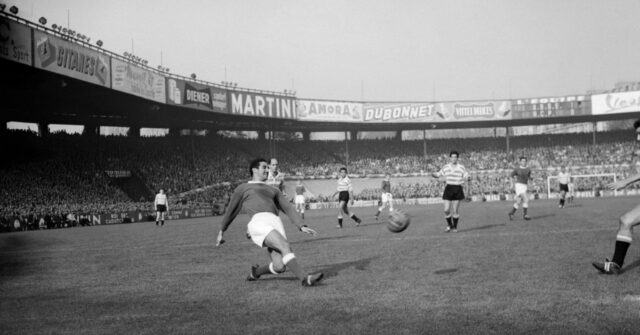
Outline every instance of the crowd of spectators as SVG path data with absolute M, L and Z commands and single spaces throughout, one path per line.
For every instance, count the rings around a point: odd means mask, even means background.
M 335 178 L 340 167 L 348 163 L 349 173 L 356 176 L 379 176 L 389 172 L 396 175 L 422 175 L 439 170 L 448 160 L 448 152 L 455 149 L 461 153 L 461 162 L 473 173 L 468 192 L 474 195 L 491 194 L 505 194 L 511 192 L 508 176 L 519 156 L 527 156 L 534 173 L 533 192 L 545 193 L 547 176 L 556 174 L 555 169 L 561 166 L 569 167 L 575 175 L 611 172 L 609 165 L 628 166 L 614 169 L 616 173 L 624 175 L 635 173 L 632 156 L 635 140 L 628 131 L 597 133 L 598 144 L 591 144 L 592 134 L 537 135 L 512 137 L 509 142 L 510 150 L 506 150 L 505 138 L 443 139 L 422 141 L 372 140 L 349 141 L 347 154 L 345 142 L 329 141 L 274 141 L 224 138 L 218 135 L 198 136 L 173 136 L 153 138 L 127 137 L 103 137 L 63 134 L 50 134 L 44 138 L 26 131 L 9 131 L 4 134 L 2 152 L 7 159 L 0 163 L 0 229 L 12 225 L 17 217 L 25 223 L 21 227 L 49 226 L 54 227 L 80 223 L 67 218 L 93 214 L 152 209 L 151 196 L 162 187 L 169 194 L 173 208 L 214 207 L 214 213 L 222 210 L 235 186 L 248 177 L 247 162 L 252 158 L 272 154 L 279 158 L 281 170 L 288 176 L 304 178 Z M 105 171 L 132 171 L 139 176 L 150 194 L 148 199 L 132 199 L 113 183 Z M 397 198 L 440 197 L 442 183 L 426 178 L 424 182 L 414 184 L 398 183 L 392 190 Z M 576 183 L 576 189 L 601 188 L 609 179 L 595 180 L 580 179 Z M 356 195 L 356 199 L 378 199 L 380 190 L 368 189 Z

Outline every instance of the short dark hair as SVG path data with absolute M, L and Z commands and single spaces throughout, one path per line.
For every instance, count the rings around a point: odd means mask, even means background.
M 339 170 L 340 172 L 344 170 L 346 172 L 347 172 L 347 168 L 345 167 L 341 167 Z
M 634 129 L 638 129 L 640 126 L 640 119 L 639 119 L 635 121 L 633 125 Z
M 520 160 L 525 159 L 523 160 L 527 160 L 527 157 L 523 156 L 520 156 L 519 159 Z
M 455 154 L 458 158 L 460 157 L 459 152 L 458 152 L 454 150 L 452 150 L 449 155 L 449 157 L 453 156 Z
M 256 158 L 250 162 L 249 167 L 250 176 L 253 176 L 253 174 L 252 170 L 255 168 L 259 168 L 261 162 L 269 163 L 266 159 L 262 158 Z

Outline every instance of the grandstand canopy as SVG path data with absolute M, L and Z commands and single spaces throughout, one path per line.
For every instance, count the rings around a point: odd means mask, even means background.
M 0 72 L 4 74 L 0 86 L 3 93 L 3 121 L 67 124 L 84 124 L 106 126 L 166 128 L 234 130 L 322 132 L 327 131 L 388 131 L 436 129 L 501 127 L 544 124 L 589 122 L 637 117 L 640 113 L 571 116 L 565 117 L 460 122 L 416 123 L 359 123 L 303 121 L 215 113 L 158 103 L 121 92 L 14 62 L 0 59 Z

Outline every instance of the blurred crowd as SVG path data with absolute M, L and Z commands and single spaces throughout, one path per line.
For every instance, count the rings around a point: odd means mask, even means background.
M 38 227 L 56 227 L 82 224 L 80 218 L 90 214 L 152 210 L 153 195 L 162 187 L 169 195 L 171 208 L 213 207 L 215 213 L 221 213 L 235 186 L 249 177 L 247 161 L 258 156 L 268 158 L 270 152 L 279 159 L 281 170 L 291 177 L 308 178 L 335 178 L 340 167 L 347 165 L 351 176 L 379 176 L 388 172 L 397 175 L 427 174 L 438 170 L 447 163 L 449 150 L 458 150 L 461 155 L 460 163 L 466 166 L 473 177 L 466 190 L 469 195 L 507 194 L 511 192 L 509 174 L 520 156 L 528 157 L 535 179 L 530 187 L 533 192 L 546 193 L 547 176 L 556 174 L 560 166 L 568 167 L 573 174 L 617 173 L 620 178 L 636 172 L 632 153 L 636 145 L 633 133 L 626 131 L 597 133 L 597 144 L 592 144 L 592 134 L 575 134 L 520 136 L 510 138 L 508 152 L 504 137 L 402 141 L 391 139 L 349 141 L 347 155 L 345 141 L 274 141 L 225 138 L 217 135 L 197 136 L 172 136 L 152 138 L 88 136 L 59 133 L 50 134 L 43 138 L 27 131 L 7 131 L 2 136 L 3 143 L 12 143 L 1 147 L 5 159 L 0 164 L 0 230 L 15 230 L 16 218 L 21 224 L 19 229 Z M 398 198 L 440 197 L 443 183 L 425 178 L 423 182 L 413 184 L 397 183 L 392 192 Z M 119 187 L 105 171 L 131 171 L 146 189 L 146 196 L 133 199 Z M 590 190 L 603 187 L 611 178 L 576 179 L 576 190 Z M 356 195 L 356 199 L 378 199 L 379 189 L 366 189 Z M 330 199 L 317 198 L 310 201 L 325 201 Z

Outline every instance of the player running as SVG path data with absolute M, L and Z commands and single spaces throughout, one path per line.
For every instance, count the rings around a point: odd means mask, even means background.
M 471 178 L 465 167 L 458 163 L 459 155 L 458 151 L 451 151 L 449 156 L 450 158 L 450 163 L 446 164 L 440 171 L 430 174 L 435 178 L 440 178 L 442 177 L 446 179 L 446 185 L 443 194 L 445 220 L 447 224 L 446 232 L 457 232 L 457 230 L 459 219 L 459 211 L 460 201 L 464 199 L 464 192 L 462 186 L 465 182 Z
M 595 262 L 591 264 L 601 273 L 608 274 L 619 274 L 624 263 L 627 251 L 632 241 L 632 229 L 640 223 L 640 205 L 638 205 L 624 214 L 619 219 L 619 227 L 617 232 L 613 258 L 610 261 L 607 257 L 604 262 Z M 619 190 L 639 180 L 640 180 L 640 174 L 637 174 L 620 181 L 606 185 L 612 190 Z M 636 133 L 640 140 L 640 119 L 633 124 Z M 637 151 L 633 154 L 637 156 L 639 153 Z
M 303 184 L 301 179 L 298 179 L 297 184 L 295 188 L 295 197 L 294 202 L 296 207 L 296 211 L 300 214 L 302 219 L 304 219 L 305 207 L 305 198 L 304 193 L 306 190 Z
M 353 190 L 351 182 L 347 174 L 347 169 L 343 166 L 339 171 L 340 174 L 338 178 L 337 185 L 337 191 L 331 196 L 333 197 L 337 192 L 339 196 L 338 223 L 337 228 L 343 228 L 343 216 L 347 216 L 352 218 L 356 222 L 356 226 L 359 226 L 362 220 L 356 216 L 355 213 L 350 213 L 348 206 L 349 200 L 351 200 L 351 206 L 354 202 L 353 197 Z
M 569 191 L 569 184 L 571 181 L 571 175 L 568 171 L 567 173 L 565 166 L 561 166 L 561 171 L 558 175 L 559 186 L 560 192 L 560 198 L 558 207 L 560 208 L 564 208 L 565 206 L 565 200 Z
M 527 193 L 528 182 L 532 179 L 531 174 L 531 169 L 527 165 L 527 158 L 523 156 L 520 159 L 519 166 L 514 169 L 511 174 L 511 187 L 515 189 L 515 196 L 514 198 L 515 202 L 512 209 L 508 214 L 510 220 L 513 220 L 513 217 L 519 206 L 522 204 L 523 212 L 523 217 L 526 221 L 531 219 L 528 215 L 528 203 L 529 199 Z M 514 179 L 515 181 L 515 187 L 514 184 Z
M 253 265 L 247 280 L 254 281 L 267 274 L 280 274 L 289 269 L 300 279 L 303 286 L 312 286 L 318 283 L 323 277 L 323 273 L 307 274 L 297 262 L 296 258 L 289 245 L 282 222 L 278 215 L 280 211 L 284 212 L 301 232 L 316 236 L 316 231 L 301 224 L 301 218 L 280 191 L 265 184 L 267 177 L 267 169 L 268 165 L 265 159 L 259 158 L 252 161 L 249 167 L 251 174 L 252 180 L 247 183 L 239 185 L 234 191 L 222 221 L 216 243 L 216 248 L 224 243 L 223 234 L 231 223 L 242 210 L 252 216 L 247 226 L 253 242 L 261 248 L 266 247 L 272 262 L 267 265 Z
M 381 191 L 382 189 L 380 205 L 375 216 L 377 221 L 381 212 L 385 207 L 389 206 L 389 212 L 393 212 L 393 197 L 391 192 L 390 173 L 386 173 L 384 179 L 381 184 Z
M 155 219 L 156 226 L 164 226 L 165 214 L 169 209 L 167 196 L 161 188 L 158 193 L 155 197 L 154 205 L 156 212 L 156 221 Z

